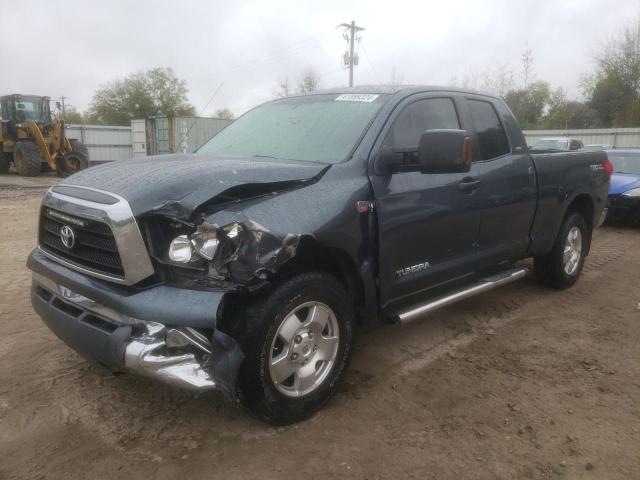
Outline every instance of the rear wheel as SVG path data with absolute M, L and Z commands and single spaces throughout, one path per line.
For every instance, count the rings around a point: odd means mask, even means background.
M 17 141 L 14 147 L 13 160 L 18 174 L 24 176 L 37 176 L 41 171 L 41 167 L 42 159 L 39 148 L 34 142 L 28 141 Z
M 245 407 L 260 419 L 272 424 L 283 425 L 299 421 L 311 415 L 325 404 L 334 393 L 348 366 L 352 351 L 354 315 L 352 306 L 344 289 L 338 280 L 331 276 L 320 272 L 311 272 L 298 275 L 285 282 L 264 298 L 256 300 L 237 314 L 234 324 L 243 326 L 235 335 L 245 355 L 239 376 L 240 398 Z
M 569 212 L 564 220 L 552 251 L 544 257 L 535 257 L 534 262 L 535 273 L 539 281 L 545 285 L 560 289 L 568 288 L 576 282 L 582 270 L 591 236 L 591 232 L 587 225 L 583 216 L 577 212 Z

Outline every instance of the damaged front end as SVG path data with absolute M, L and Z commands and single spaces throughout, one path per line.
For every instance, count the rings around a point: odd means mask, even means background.
M 287 181 L 240 184 L 234 172 L 221 173 L 217 183 L 232 186 L 215 192 L 210 179 L 201 189 L 187 190 L 187 177 L 194 181 L 192 171 L 187 175 L 179 164 L 185 182 L 171 185 L 171 200 L 150 204 L 161 197 L 155 185 L 143 195 L 120 179 L 111 188 L 124 191 L 135 203 L 110 191 L 79 185 L 61 185 L 53 188 L 44 196 L 38 246 L 29 257 L 27 265 L 33 272 L 32 304 L 45 323 L 56 335 L 82 355 L 116 372 L 131 371 L 174 385 L 199 390 L 219 390 L 231 399 L 237 399 L 238 372 L 244 356 L 227 322 L 243 293 L 251 293 L 270 283 L 278 270 L 296 255 L 302 235 L 276 233 L 246 216 L 244 208 L 314 183 L 326 169 L 299 166 L 281 174 Z M 65 249 L 60 246 L 62 227 L 68 223 L 74 227 L 80 242 Z M 298 170 L 313 171 L 314 177 L 295 178 Z M 271 166 L 262 173 L 268 179 L 277 166 Z M 255 167 L 242 173 L 256 175 Z
M 203 219 L 198 225 L 158 216 L 148 223 L 149 243 L 153 243 L 153 256 L 156 261 L 164 266 L 169 276 L 177 283 L 183 285 L 226 289 L 232 291 L 243 289 L 250 291 L 257 289 L 269 282 L 278 269 L 295 256 L 301 238 L 299 234 L 274 235 L 265 227 L 238 214 L 233 221 L 221 226 Z
M 196 390 L 216 390 L 222 392 L 227 398 L 234 399 L 236 395 L 236 378 L 242 355 L 238 346 L 227 336 L 216 330 L 211 339 L 197 330 L 190 327 L 171 327 L 147 321 L 137 335 L 131 337 L 125 348 L 124 357 L 125 368 L 129 371 L 153 378 L 178 387 Z
M 158 287 L 145 290 L 127 297 L 115 296 L 111 289 L 99 290 L 96 283 L 86 281 L 80 276 L 64 270 L 36 252 L 29 257 L 29 266 L 33 271 L 32 304 L 47 326 L 61 339 L 79 353 L 114 372 L 134 372 L 178 387 L 196 390 L 218 390 L 231 400 L 237 399 L 237 375 L 244 354 L 232 338 L 216 328 L 205 328 L 204 317 L 222 296 L 216 294 L 214 298 L 207 298 L 204 292 L 182 290 L 169 287 Z M 174 316 L 170 306 L 184 302 L 180 307 L 185 313 L 180 317 Z M 69 288 L 61 283 L 74 286 Z M 148 320 L 155 317 L 158 321 Z

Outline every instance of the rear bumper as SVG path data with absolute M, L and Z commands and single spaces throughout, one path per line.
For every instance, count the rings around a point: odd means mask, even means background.
M 83 356 L 115 372 L 131 371 L 180 387 L 201 390 L 218 390 L 234 400 L 237 394 L 237 373 L 243 356 L 234 339 L 215 328 L 217 307 L 222 296 L 222 292 L 206 292 L 160 286 L 126 295 L 123 287 L 117 287 L 98 280 L 90 279 L 57 264 L 34 251 L 29 258 L 28 265 L 34 272 L 31 294 L 32 305 L 45 324 L 63 341 Z M 204 322 L 204 304 L 209 315 Z M 171 319 L 171 312 L 180 314 Z M 142 316 L 133 316 L 132 311 Z

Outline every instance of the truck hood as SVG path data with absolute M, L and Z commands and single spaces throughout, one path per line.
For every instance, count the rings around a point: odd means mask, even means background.
M 634 174 L 630 174 L 616 173 L 611 176 L 609 195 L 620 195 L 626 192 L 635 188 L 640 188 L 640 175 Z
M 300 187 L 317 179 L 328 168 L 326 164 L 288 161 L 251 157 L 214 157 L 190 154 L 178 154 L 147 157 L 108 163 L 79 172 L 63 181 L 61 185 L 90 187 L 119 195 L 127 200 L 135 216 L 155 211 L 186 220 L 200 207 L 218 199 L 221 203 L 252 198 L 272 192 L 278 192 Z

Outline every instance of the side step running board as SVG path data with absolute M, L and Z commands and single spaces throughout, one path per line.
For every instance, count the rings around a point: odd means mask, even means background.
M 480 280 L 472 285 L 448 295 L 441 297 L 407 311 L 399 314 L 400 323 L 407 323 L 414 320 L 427 313 L 465 299 L 475 295 L 507 284 L 522 278 L 528 274 L 528 268 L 514 268 Z

